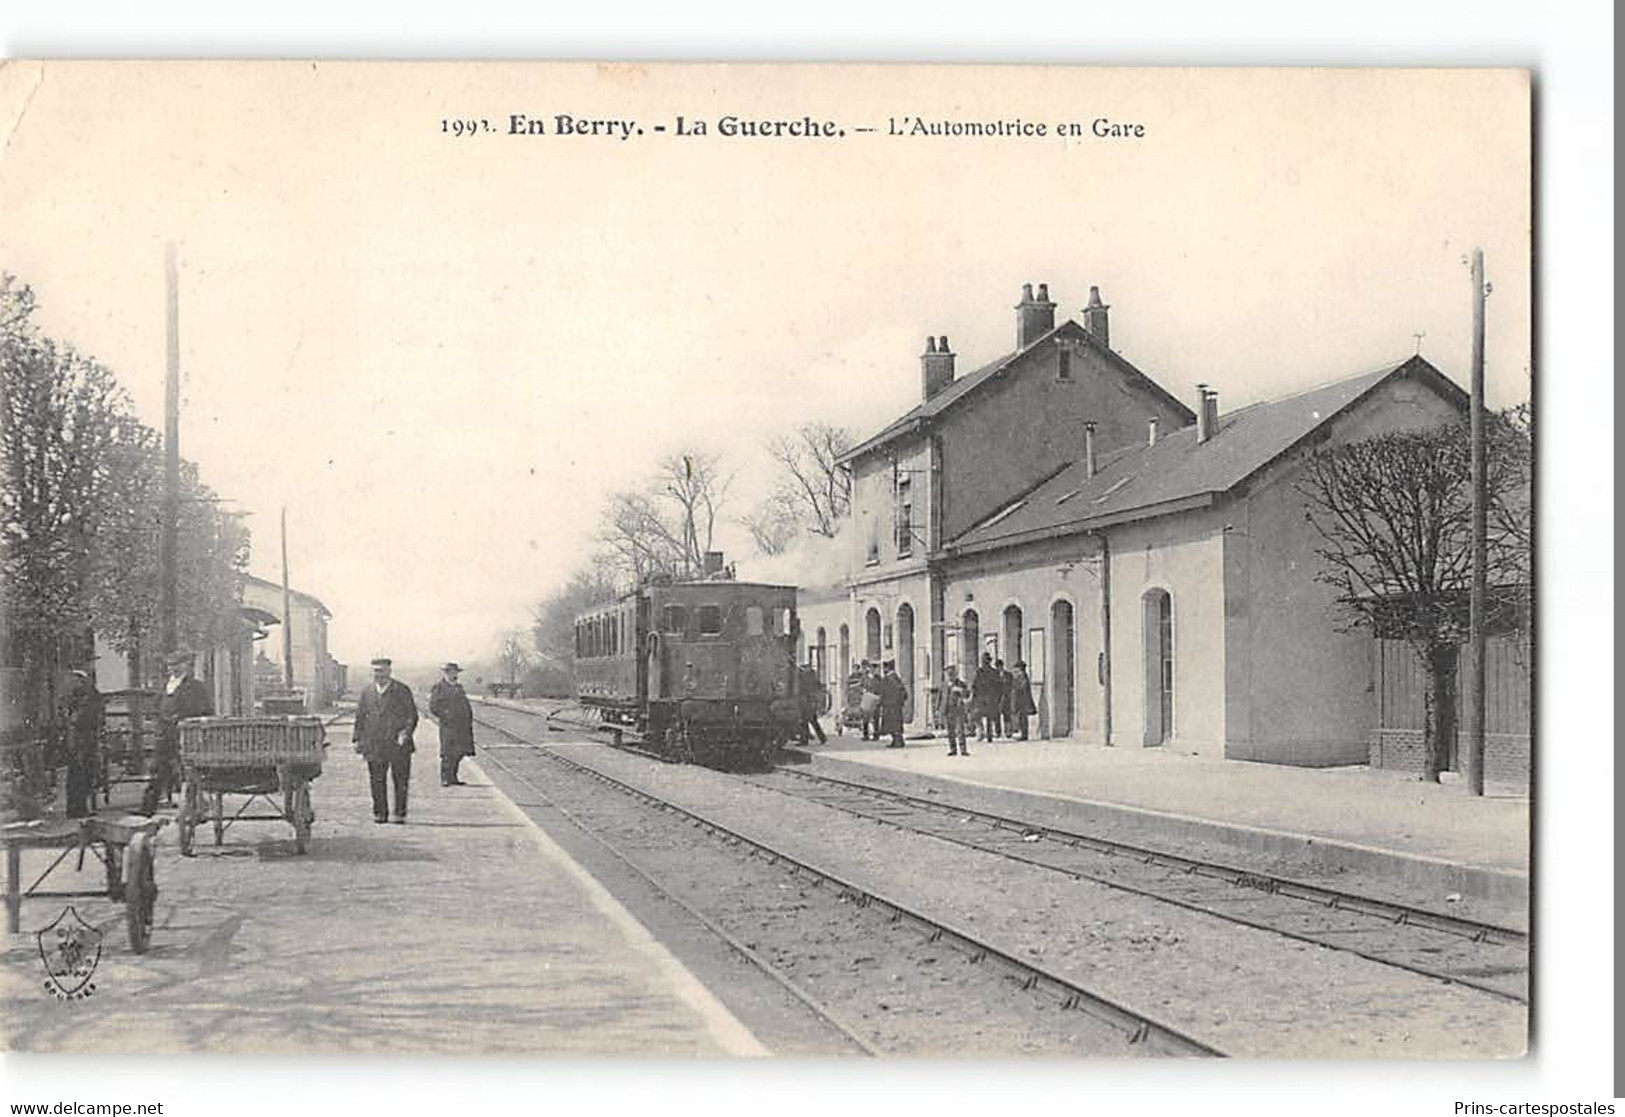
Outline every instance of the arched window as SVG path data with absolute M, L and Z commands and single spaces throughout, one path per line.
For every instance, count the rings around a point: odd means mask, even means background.
M 880 661 L 882 650 L 882 620 L 878 609 L 871 607 L 866 613 L 865 619 L 866 651 L 865 658 L 872 662 Z
M 981 641 L 979 617 L 975 609 L 966 609 L 962 616 L 961 627 L 960 662 L 967 678 L 973 678 L 976 668 L 980 665 L 981 659 L 980 645 Z
M 1026 661 L 1023 637 L 1023 612 L 1019 605 L 1011 604 L 1003 610 L 1003 632 L 1002 645 L 1008 666 L 1012 666 L 1017 661 Z

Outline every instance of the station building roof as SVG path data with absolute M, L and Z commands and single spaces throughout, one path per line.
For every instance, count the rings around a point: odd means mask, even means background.
M 1158 515 L 1201 503 L 1228 491 L 1284 455 L 1391 378 L 1416 376 L 1465 409 L 1469 403 L 1462 389 L 1419 355 L 1280 399 L 1253 404 L 1219 416 L 1216 428 L 1206 442 L 1198 442 L 1196 426 L 1184 427 L 1153 442 L 1119 449 L 1099 457 L 1092 478 L 1082 460 L 1071 461 L 1012 498 L 989 516 L 945 545 L 946 553 L 970 553 Z

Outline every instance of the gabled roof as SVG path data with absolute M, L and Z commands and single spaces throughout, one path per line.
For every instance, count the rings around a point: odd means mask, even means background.
M 1012 366 L 1022 357 L 1062 334 L 1079 339 L 1091 346 L 1131 380 L 1176 408 L 1194 422 L 1194 412 L 1116 352 L 1105 346 L 1074 320 L 1068 320 L 1032 341 L 1028 346 L 1006 354 L 965 375 L 958 376 L 930 398 L 913 407 L 873 436 L 855 446 L 837 459 L 837 464 L 845 464 L 879 449 L 899 437 L 918 429 Z
M 1391 377 L 1418 376 L 1463 408 L 1468 407 L 1466 393 L 1421 357 L 1412 358 L 1281 399 L 1254 404 L 1220 416 L 1217 429 L 1206 443 L 1197 443 L 1195 426 L 1183 428 L 1149 445 L 1130 446 L 1099 458 L 1095 475 L 1087 477 L 1085 463 L 1075 460 L 1025 495 L 1015 495 L 997 511 L 947 544 L 949 552 L 966 552 L 1085 529 L 1095 524 L 1142 518 L 1230 490 L 1283 455 Z
M 290 596 L 298 599 L 313 606 L 330 619 L 332 615 L 330 611 L 319 599 L 312 595 L 301 591 L 290 589 Z M 282 588 L 281 584 L 252 575 L 244 575 L 245 582 L 250 582 L 273 590 L 280 594 Z

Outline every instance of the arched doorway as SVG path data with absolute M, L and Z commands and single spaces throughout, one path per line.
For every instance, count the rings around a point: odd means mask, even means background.
M 881 658 L 881 640 L 882 626 L 881 617 L 878 609 L 872 607 L 866 611 L 865 622 L 866 635 L 865 652 L 865 658 L 872 663 L 877 663 Z
M 974 678 L 975 672 L 981 661 L 979 616 L 974 609 L 967 609 L 962 616 L 960 653 L 961 669 L 967 680 Z
M 1142 644 L 1144 651 L 1145 701 L 1145 723 L 1144 744 L 1148 746 L 1162 745 L 1173 736 L 1173 689 L 1174 685 L 1172 615 L 1171 597 L 1166 590 L 1152 589 L 1143 596 Z
M 1051 661 L 1047 668 L 1053 683 L 1049 688 L 1051 704 L 1051 734 L 1056 737 L 1069 737 L 1075 726 L 1076 684 L 1074 615 L 1072 603 L 1059 599 L 1051 607 L 1050 629 L 1052 645 Z
M 914 631 L 914 617 L 911 605 L 903 603 L 897 611 L 895 636 L 897 668 L 906 690 L 906 696 L 903 714 L 905 724 L 912 722 L 914 717 L 916 682 L 915 678 Z
M 1002 646 L 1007 668 L 1013 668 L 1015 661 L 1025 661 L 1023 642 L 1023 612 L 1019 605 L 1010 604 L 1003 611 L 1003 627 Z

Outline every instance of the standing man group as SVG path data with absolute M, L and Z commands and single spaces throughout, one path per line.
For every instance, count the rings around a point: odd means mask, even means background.
M 999 734 L 1000 709 L 1003 688 L 1001 672 L 994 666 L 992 655 L 984 652 L 981 664 L 977 669 L 971 684 L 974 713 L 977 724 L 979 741 L 990 742 Z
M 462 758 L 475 754 L 472 707 L 459 681 L 460 667 L 456 662 L 448 662 L 442 666 L 442 677 L 431 689 L 429 711 L 439 724 L 440 750 L 440 772 L 442 786 L 462 786 L 458 771 Z
M 389 822 L 404 823 L 406 819 L 411 760 L 414 748 L 412 736 L 419 718 L 410 688 L 392 678 L 392 660 L 380 656 L 372 660 L 372 683 L 361 690 L 352 737 L 357 751 L 363 755 L 368 763 L 374 820 L 378 823 Z M 394 809 L 391 815 L 388 793 L 392 786 L 394 793 Z

